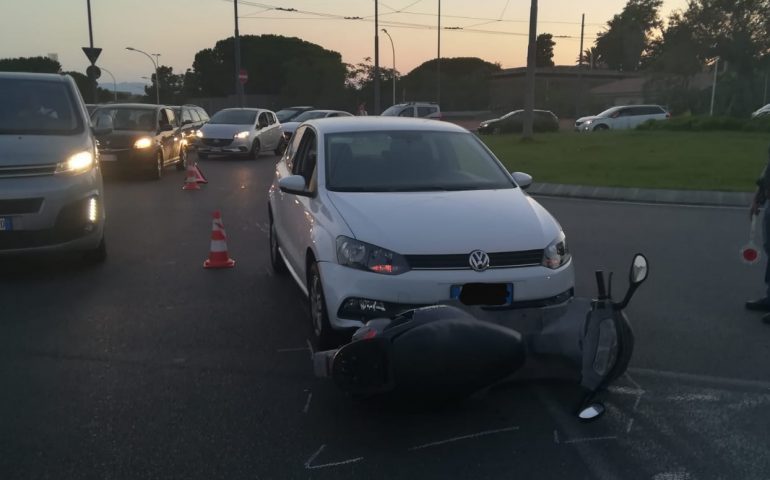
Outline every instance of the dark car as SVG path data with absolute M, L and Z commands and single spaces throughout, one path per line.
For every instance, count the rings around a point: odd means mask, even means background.
M 194 149 L 197 132 L 203 125 L 209 121 L 209 117 L 206 111 L 201 106 L 189 105 L 175 106 L 170 107 L 175 115 L 181 136 L 187 146 Z
M 277 118 L 279 123 L 282 123 L 290 121 L 304 112 L 316 109 L 311 106 L 295 106 L 293 107 L 288 107 L 275 112 Z
M 175 165 L 181 170 L 186 166 L 187 149 L 176 126 L 176 119 L 170 107 L 141 104 L 113 104 L 99 107 L 92 115 L 92 124 L 97 128 L 108 127 L 113 129 L 111 134 L 98 136 L 100 161 L 104 168 L 118 168 L 144 172 L 151 178 L 159 180 L 162 176 L 164 166 Z
M 478 132 L 484 134 L 515 133 L 522 132 L 523 128 L 524 110 L 515 110 L 499 118 L 481 122 L 478 128 Z M 559 119 L 552 112 L 544 110 L 534 110 L 534 121 L 533 126 L 535 132 L 554 132 L 559 130 Z

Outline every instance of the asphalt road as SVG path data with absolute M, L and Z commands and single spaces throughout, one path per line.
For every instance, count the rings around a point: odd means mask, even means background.
M 638 340 L 631 371 L 609 392 L 607 415 L 597 422 L 581 425 L 571 414 L 576 398 L 573 386 L 555 383 L 526 383 L 495 389 L 461 404 L 430 411 L 402 411 L 353 402 L 312 374 L 307 342 L 309 329 L 305 303 L 289 277 L 274 277 L 269 270 L 265 198 L 275 159 L 264 155 L 258 161 L 211 159 L 200 163 L 210 182 L 200 191 L 181 191 L 184 174 L 170 169 L 160 183 L 110 177 L 106 184 L 109 260 L 102 266 L 86 268 L 70 258 L 0 260 L 0 479 L 166 479 L 378 478 L 699 479 L 724 478 L 758 479 L 770 477 L 770 329 L 741 307 L 745 299 L 762 293 L 762 269 L 738 263 L 738 250 L 746 241 L 748 226 L 744 210 L 640 205 L 541 198 L 565 227 L 575 257 L 579 294 L 593 295 L 592 271 L 598 267 L 616 270 L 616 294 L 622 293 L 632 253 L 647 253 L 652 274 L 629 309 Z M 221 208 L 234 270 L 205 271 L 213 210 Z

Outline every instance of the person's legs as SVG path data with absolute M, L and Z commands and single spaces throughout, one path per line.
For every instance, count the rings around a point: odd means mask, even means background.
M 764 297 L 754 301 L 750 301 L 745 304 L 746 308 L 750 310 L 770 311 L 770 209 L 768 204 L 766 203 L 760 214 L 762 223 L 761 227 L 763 236 L 763 249 L 765 253 L 765 257 L 766 266 L 764 279 L 766 286 L 766 292 Z M 770 318 L 762 318 L 766 323 L 770 322 Z

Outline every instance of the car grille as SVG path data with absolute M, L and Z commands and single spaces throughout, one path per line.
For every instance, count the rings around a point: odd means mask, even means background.
M 430 270 L 449 269 L 453 270 L 466 269 L 470 269 L 469 258 L 469 254 L 448 254 L 444 255 L 406 255 L 406 259 L 412 270 Z M 490 268 L 501 268 L 520 267 L 538 265 L 542 264 L 544 249 L 522 251 L 489 253 L 490 263 Z
M 227 146 L 231 144 L 233 140 L 231 139 L 217 139 L 203 138 L 202 141 L 203 144 L 209 146 L 213 146 L 218 147 Z
M 19 177 L 34 176 L 51 175 L 55 173 L 56 169 L 56 164 L 50 164 L 48 165 L 20 166 L 10 166 L 0 167 L 0 178 L 8 178 Z
M 28 199 L 16 199 L 0 200 L 0 215 L 26 214 L 37 213 L 42 205 L 43 201 L 43 198 L 30 198 Z

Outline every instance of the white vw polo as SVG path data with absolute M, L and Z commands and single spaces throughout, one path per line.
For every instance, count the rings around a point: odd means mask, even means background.
M 574 273 L 565 235 L 557 221 L 538 203 L 524 192 L 533 179 L 524 173 L 510 174 L 477 137 L 454 124 L 430 120 L 372 117 L 314 119 L 300 125 L 275 169 L 275 178 L 269 192 L 270 242 L 271 263 L 277 272 L 288 270 L 309 299 L 311 324 L 318 344 L 325 348 L 340 340 L 342 331 L 359 327 L 368 319 L 391 316 L 406 309 L 454 300 L 501 310 L 552 305 L 567 301 L 573 295 Z

